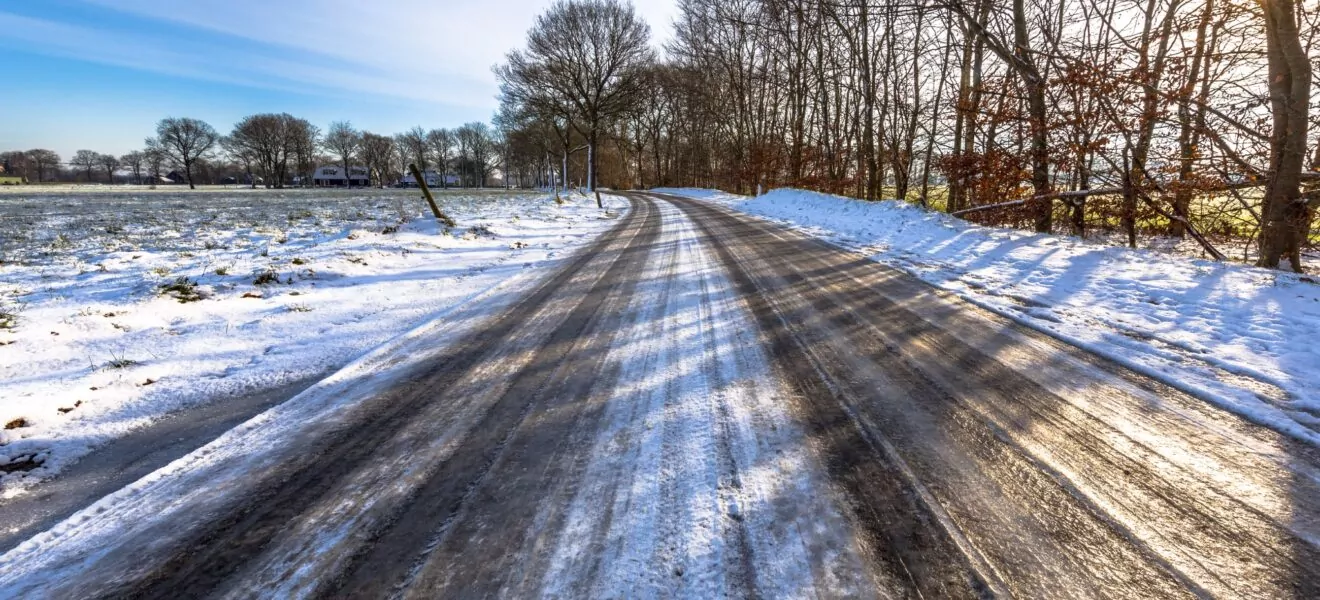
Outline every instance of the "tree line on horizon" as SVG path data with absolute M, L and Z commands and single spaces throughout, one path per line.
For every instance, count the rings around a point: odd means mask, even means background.
M 145 139 L 143 149 L 118 156 L 80 149 L 65 162 L 59 154 L 47 149 L 0 152 L 0 159 L 12 172 L 33 182 L 136 183 L 160 183 L 168 173 L 176 173 L 187 185 L 215 184 L 230 176 L 251 185 L 278 189 L 308 182 L 318 167 L 334 165 L 345 170 L 358 166 L 367 170 L 373 186 L 384 186 L 402 180 L 409 164 L 417 164 L 421 170 L 435 172 L 443 187 L 455 180 L 462 187 L 485 187 L 501 165 L 502 143 L 499 133 L 483 122 L 471 122 L 456 128 L 425 129 L 419 126 L 392 136 L 356 130 L 349 121 L 335 121 L 324 131 L 307 120 L 286 113 L 250 115 L 235 123 L 229 135 L 223 135 L 207 122 L 198 119 L 169 117 L 158 122 L 155 136 Z

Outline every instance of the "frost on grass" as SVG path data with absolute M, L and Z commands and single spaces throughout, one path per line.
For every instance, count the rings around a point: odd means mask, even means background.
M 553 259 L 613 225 L 588 198 L 575 194 L 559 207 L 548 193 L 491 191 L 445 193 L 439 199 L 461 224 L 450 236 L 436 225 L 419 194 L 408 190 L 175 191 L 70 190 L 35 193 L 27 189 L 0 192 L 0 423 L 22 422 L 0 432 L 0 494 L 10 493 L 54 472 L 94 447 L 175 410 L 320 376 L 456 304 L 523 271 L 527 265 L 554 265 Z M 615 213 L 627 206 L 625 200 L 612 199 Z

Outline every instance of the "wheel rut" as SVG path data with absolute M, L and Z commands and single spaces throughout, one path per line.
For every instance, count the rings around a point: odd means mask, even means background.
M 146 575 L 118 589 L 103 589 L 103 595 L 154 598 L 207 595 L 230 587 L 238 574 L 278 539 L 300 517 L 314 498 L 336 503 L 337 485 L 363 466 L 379 459 L 379 449 L 422 416 L 435 419 L 462 417 L 463 397 L 448 397 L 448 390 L 490 386 L 503 361 L 538 356 L 545 347 L 563 343 L 592 311 L 589 301 L 611 284 L 605 276 L 627 256 L 646 251 L 650 231 L 659 228 L 659 217 L 647 202 L 638 201 L 629 217 L 576 257 L 569 266 L 493 322 L 409 378 L 407 383 L 374 400 L 361 421 L 344 428 L 284 463 L 275 466 L 232 512 L 191 533 L 189 542 Z M 444 480 L 459 488 L 449 495 L 451 508 L 461 508 L 463 493 L 494 460 L 490 452 L 479 451 L 483 441 L 497 452 L 505 431 L 529 411 L 534 395 L 504 394 L 502 400 L 470 415 L 459 440 L 452 445 L 465 448 L 442 465 L 461 476 Z M 522 392 L 540 385 L 546 364 L 540 364 L 519 380 Z M 580 297 L 581 301 L 567 307 L 552 300 L 561 297 Z M 424 528 L 423 542 L 410 547 L 411 553 L 422 547 L 433 528 Z M 533 338 L 536 333 L 552 335 L 549 340 Z M 250 588 L 247 581 L 234 592 Z
M 657 194 L 675 204 L 697 222 L 714 245 L 768 335 L 780 374 L 799 392 L 801 417 L 820 435 L 859 432 L 824 450 L 832 475 L 873 541 L 877 564 L 898 563 L 924 595 L 931 581 L 957 582 L 945 565 L 958 555 L 964 555 L 972 593 L 997 595 L 1311 597 L 1320 560 L 1316 545 L 1317 490 L 1314 452 L 1106 361 L 1014 325 L 940 293 L 920 281 L 846 251 L 710 204 Z M 898 504 L 870 511 L 885 495 L 875 477 L 855 478 L 838 465 L 889 463 L 896 472 L 876 474 L 901 489 L 889 497 L 916 499 L 906 516 L 930 516 L 928 554 L 905 549 L 900 525 L 884 521 Z

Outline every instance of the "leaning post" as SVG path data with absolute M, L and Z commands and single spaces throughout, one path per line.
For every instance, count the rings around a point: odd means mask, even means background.
M 456 222 L 451 218 L 442 212 L 436 203 L 429 188 L 426 183 L 423 175 L 419 170 L 415 163 L 410 163 L 409 168 L 423 193 L 436 219 L 445 225 L 452 228 L 457 226 Z

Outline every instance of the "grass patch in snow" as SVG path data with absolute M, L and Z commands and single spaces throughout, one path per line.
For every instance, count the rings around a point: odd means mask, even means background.
M 0 307 L 0 330 L 13 330 L 17 328 L 19 317 L 17 310 L 15 309 Z
M 274 269 L 269 269 L 258 274 L 254 279 L 253 284 L 260 286 L 266 285 L 279 284 L 280 282 L 278 273 Z
M 170 282 L 164 283 L 159 286 L 160 293 L 174 298 L 181 303 L 200 302 L 204 297 L 198 288 L 197 283 L 187 278 L 181 276 Z
M 119 357 L 115 357 L 103 365 L 103 368 L 110 369 L 124 369 L 136 366 L 141 363 L 135 360 Z

